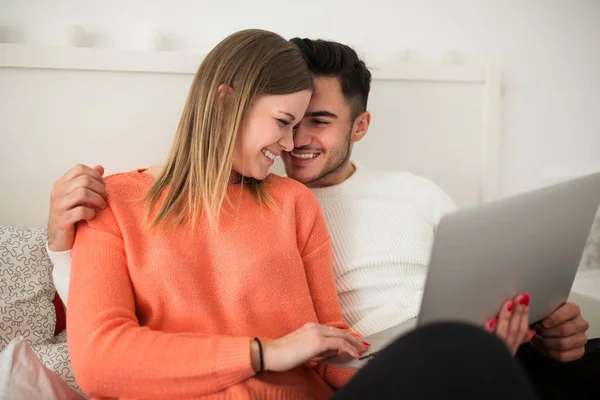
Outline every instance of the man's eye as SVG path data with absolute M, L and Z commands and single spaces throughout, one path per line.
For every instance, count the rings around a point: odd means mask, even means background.
M 319 120 L 313 120 L 314 123 L 320 125 L 328 125 L 329 123 L 327 121 Z

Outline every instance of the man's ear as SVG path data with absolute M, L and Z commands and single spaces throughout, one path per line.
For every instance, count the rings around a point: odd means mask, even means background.
M 351 138 L 352 142 L 358 142 L 364 137 L 368 130 L 370 124 L 371 116 L 370 112 L 366 111 L 357 116 L 353 125 L 352 136 Z

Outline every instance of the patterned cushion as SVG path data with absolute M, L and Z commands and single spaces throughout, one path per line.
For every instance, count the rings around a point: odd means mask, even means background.
M 19 335 L 24 337 L 31 345 L 41 344 L 53 339 L 55 330 L 55 309 L 52 303 L 55 292 L 51 277 L 52 265 L 45 251 L 46 230 L 39 228 L 28 229 L 16 227 L 0 226 L 0 351 Z
M 66 331 L 62 331 L 59 335 L 52 339 L 49 343 L 31 346 L 32 348 L 42 363 L 50 370 L 56 373 L 65 382 L 74 389 L 81 392 L 73 373 L 69 356 L 66 338 Z

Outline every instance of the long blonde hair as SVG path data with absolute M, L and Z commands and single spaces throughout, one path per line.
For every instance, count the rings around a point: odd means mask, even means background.
M 296 46 L 275 33 L 253 29 L 234 33 L 219 43 L 204 59 L 194 77 L 167 161 L 145 197 L 148 202 L 146 217 L 149 218 L 164 190 L 169 188 L 164 200 L 150 222 L 152 226 L 169 220 L 173 226 L 187 220 L 194 224 L 201 212 L 205 214 L 212 229 L 218 225 L 218 219 L 226 197 L 232 171 L 234 149 L 238 135 L 242 129 L 251 103 L 256 96 L 264 94 L 288 94 L 312 88 L 312 78 L 302 54 Z M 250 178 L 243 178 L 242 185 L 249 189 L 260 205 L 269 199 L 263 182 Z M 225 96 L 219 95 L 219 89 L 222 85 L 233 89 L 232 94 Z

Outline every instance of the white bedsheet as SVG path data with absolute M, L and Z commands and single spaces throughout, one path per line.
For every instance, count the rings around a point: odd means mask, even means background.
M 73 400 L 79 400 L 85 398 L 82 394 L 76 391 L 59 376 L 41 363 L 38 357 L 23 337 L 17 337 L 9 343 L 0 354 L 0 400 L 23 399 Z

